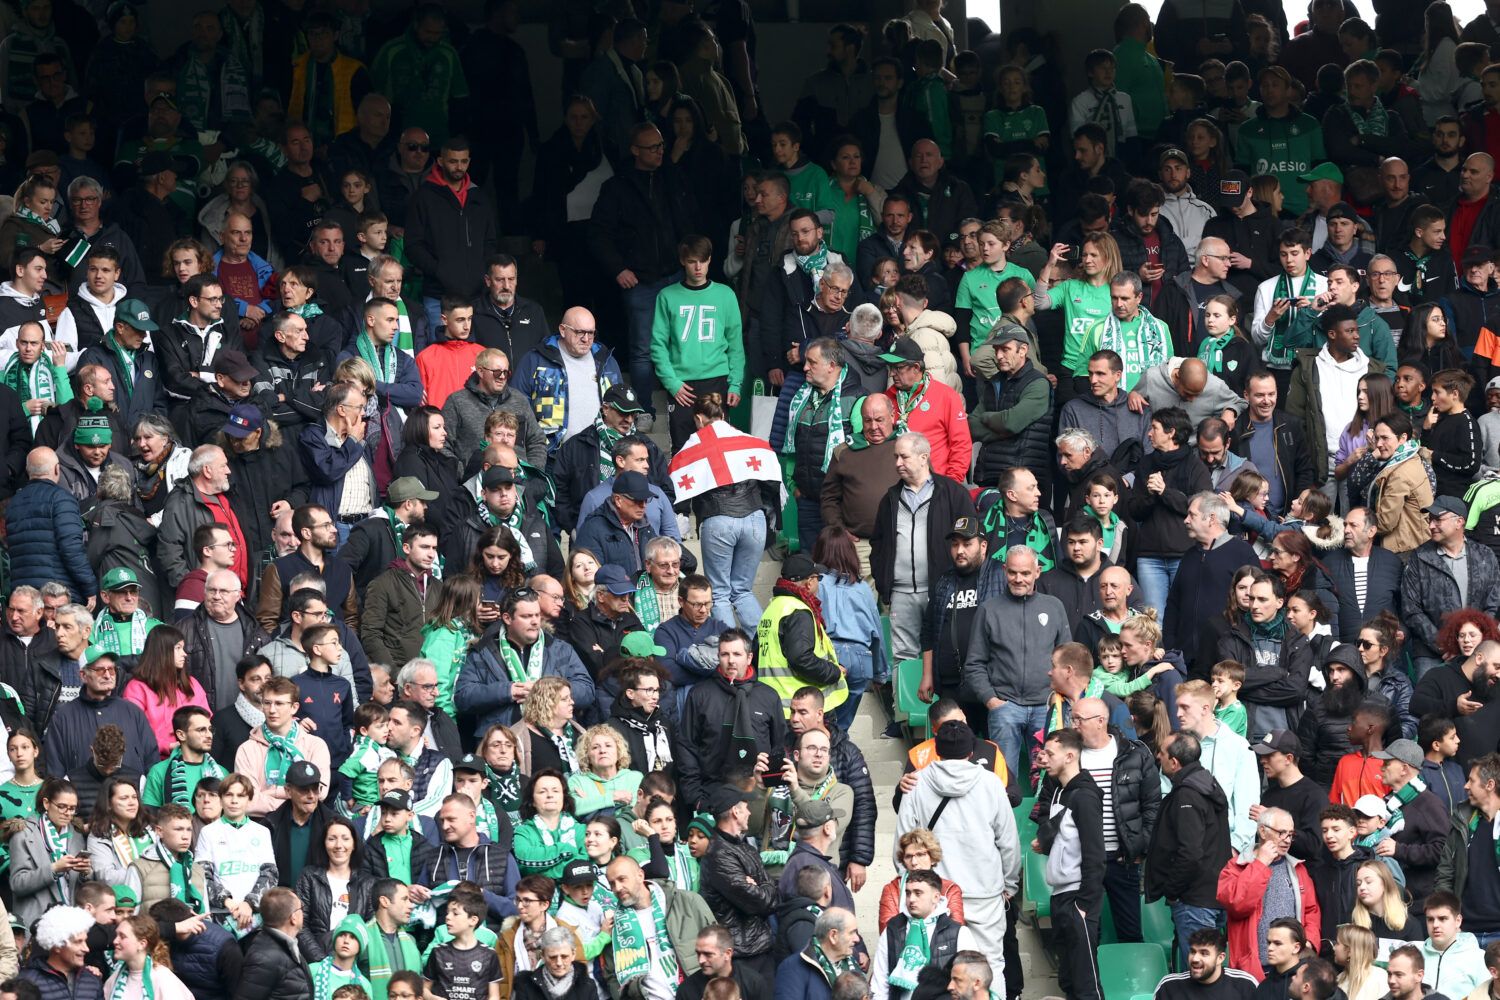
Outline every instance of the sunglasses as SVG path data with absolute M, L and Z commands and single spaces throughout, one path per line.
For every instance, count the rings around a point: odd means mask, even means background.
M 425 152 L 430 149 L 430 145 L 423 143 L 404 143 L 404 149 L 408 151 L 421 151 Z

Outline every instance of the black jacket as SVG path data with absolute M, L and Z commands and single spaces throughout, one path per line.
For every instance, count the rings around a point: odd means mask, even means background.
M 425 520 L 437 527 L 441 535 L 445 537 L 473 510 L 474 501 L 461 481 L 462 468 L 458 460 L 429 446 L 408 446 L 403 448 L 395 463 L 395 477 L 414 476 L 427 488 L 439 494 L 437 499 L 428 503 Z
M 709 784 L 723 776 L 734 756 L 736 737 L 733 731 L 739 695 L 749 700 L 745 712 L 753 731 L 739 734 L 747 743 L 753 740 L 754 750 L 745 745 L 746 759 L 753 759 L 758 752 L 770 753 L 783 745 L 786 731 L 785 720 L 778 697 L 772 689 L 751 679 L 731 683 L 717 673 L 696 684 L 690 692 L 680 720 L 678 745 L 678 780 L 682 801 L 694 806 L 702 800 Z
M 764 955 L 772 950 L 773 938 L 769 917 L 775 912 L 780 897 L 776 882 L 768 875 L 757 850 L 744 839 L 716 829 L 707 854 L 702 859 L 700 869 L 700 893 L 718 921 L 730 931 L 736 955 L 748 958 Z
M 275 555 L 272 534 L 273 520 L 269 512 L 275 502 L 284 500 L 294 509 L 308 502 L 306 477 L 298 448 L 274 423 L 268 423 L 263 430 L 259 447 L 252 451 L 240 452 L 225 448 L 231 470 L 228 496 L 245 538 L 251 581 L 258 580 L 263 568 Z
M 541 345 L 551 333 L 547 319 L 539 303 L 517 295 L 509 312 L 502 312 L 486 293 L 475 298 L 472 339 L 485 347 L 502 349 L 513 365 L 525 354 Z
M 558 524 L 565 530 L 575 531 L 580 527 L 579 514 L 584 497 L 603 481 L 600 476 L 599 437 L 597 429 L 591 426 L 576 434 L 561 445 L 549 460 L 547 473 L 554 483 Z M 667 469 L 668 461 L 654 441 L 646 437 L 648 456 L 648 481 L 662 490 L 670 504 L 675 495 Z
M 1459 697 L 1469 695 L 1480 697 L 1475 691 L 1475 685 L 1461 670 L 1462 658 L 1458 657 L 1426 672 L 1417 681 L 1409 704 L 1411 713 L 1418 718 L 1431 714 L 1455 719 L 1457 712 L 1456 704 Z
M 214 654 L 207 609 L 201 606 L 175 625 L 184 633 L 189 674 L 201 683 L 210 705 L 219 706 L 228 700 L 227 694 L 218 691 L 213 659 Z M 272 638 L 255 620 L 242 605 L 236 612 L 244 637 L 243 655 L 248 655 L 258 650 Z
M 446 294 L 472 298 L 481 290 L 484 261 L 495 252 L 497 215 L 484 190 L 466 180 L 462 201 L 448 184 L 428 176 L 420 185 L 407 206 L 405 248 L 409 259 L 422 272 L 424 297 L 441 297 Z
M 1096 911 L 1102 899 L 1105 865 L 1106 861 L 1102 826 L 1103 816 L 1103 795 L 1089 772 L 1080 770 L 1064 789 L 1053 788 L 1053 798 L 1047 801 L 1060 808 L 1054 813 L 1043 817 L 1038 824 L 1037 841 L 1041 853 L 1050 853 L 1061 830 L 1065 816 L 1071 815 L 1078 839 L 1080 884 L 1076 892 L 1076 900 L 1082 909 L 1089 912 Z
M 947 536 L 957 518 L 963 516 L 975 517 L 976 513 L 971 495 L 965 487 L 944 475 L 931 473 L 932 492 L 926 501 L 926 520 L 925 557 L 914 553 L 914 561 L 925 558 L 928 581 L 934 581 L 953 566 Z M 897 517 L 905 484 L 899 481 L 887 490 L 880 503 L 870 544 L 870 567 L 882 602 L 889 603 L 894 584 L 898 540 Z
M 1180 558 L 1193 543 L 1187 534 L 1184 520 L 1190 498 L 1196 493 L 1210 489 L 1210 474 L 1194 449 L 1184 445 L 1172 451 L 1155 451 L 1143 457 L 1136 471 L 1134 486 L 1126 499 L 1127 513 L 1136 523 L 1136 554 L 1145 557 Z M 1167 488 L 1158 496 L 1146 489 L 1149 478 L 1154 472 L 1162 472 Z
M 1249 259 L 1251 265 L 1245 269 L 1231 268 L 1228 280 L 1245 296 L 1253 297 L 1260 283 L 1280 273 L 1278 239 L 1283 226 L 1267 206 L 1257 203 L 1255 212 L 1243 219 L 1229 212 L 1222 212 L 1204 225 L 1203 238 L 1216 237 L 1226 240 L 1232 252 L 1241 253 Z
M 1326 693 L 1308 699 L 1297 729 L 1301 752 L 1299 759 L 1302 770 L 1312 780 L 1325 787 L 1331 786 L 1339 760 L 1353 749 L 1348 738 L 1348 726 L 1352 717 L 1330 712 Z M 1352 644 L 1346 644 L 1334 649 L 1328 656 L 1325 667 L 1338 663 L 1351 669 L 1361 695 L 1352 702 L 1356 707 L 1363 698 L 1368 684 L 1367 674 Z
M 20 696 L 29 723 L 39 735 L 44 732 L 51 713 L 45 708 L 51 705 L 58 682 L 57 672 L 60 668 L 54 630 L 44 623 L 29 643 L 22 643 L 8 627 L 0 631 L 0 681 L 11 686 Z M 45 709 L 45 718 L 38 717 Z
M 1395 843 L 1395 858 L 1408 878 L 1406 888 L 1412 900 L 1419 906 L 1434 886 L 1438 865 L 1443 853 L 1451 820 L 1450 814 L 1437 794 L 1429 789 L 1425 789 L 1402 807 L 1403 826 L 1391 836 Z
M 1111 726 L 1111 734 L 1116 746 L 1110 790 L 1116 832 L 1120 842 L 1117 859 L 1131 863 L 1146 856 L 1162 805 L 1159 770 L 1150 750 L 1145 744 L 1127 737 Z M 1056 790 L 1055 780 L 1047 776 L 1038 793 L 1038 801 L 1049 801 Z
M 1196 357 L 1207 332 L 1202 325 L 1202 309 L 1196 307 L 1195 294 L 1190 287 L 1193 281 L 1190 270 L 1164 277 L 1162 290 L 1151 309 L 1152 314 L 1165 323 L 1171 332 L 1176 356 Z M 1213 295 L 1225 294 L 1238 301 L 1245 293 L 1231 279 L 1211 285 Z M 1242 311 L 1248 302 L 1240 306 Z
M 848 131 L 858 139 L 862 150 L 864 164 L 873 164 L 878 157 L 882 132 L 877 100 L 872 100 L 870 105 L 852 114 Z M 912 147 L 919 140 L 933 137 L 930 121 L 903 101 L 898 100 L 894 118 L 896 130 L 902 149 L 902 160 L 909 160 Z M 860 280 L 864 280 L 869 275 L 861 275 Z
M 324 393 L 332 380 L 332 354 L 310 339 L 308 348 L 295 359 L 288 359 L 272 337 L 268 319 L 261 329 L 260 349 L 250 360 L 262 372 L 263 380 L 256 380 L 256 392 L 264 391 L 264 397 L 270 408 L 270 415 L 284 431 L 289 431 L 295 436 L 304 425 L 323 421 L 322 406 Z M 333 353 L 343 348 L 341 342 L 333 346 Z M 322 321 L 329 314 L 321 314 L 315 320 Z M 315 391 L 315 384 L 324 387 Z
M 563 580 L 565 565 L 555 532 L 550 528 L 542 515 L 529 509 L 522 517 L 521 532 L 530 548 L 538 570 Z M 471 506 L 466 515 L 457 525 L 443 533 L 443 550 L 448 573 L 465 572 L 473 556 L 479 539 L 490 526 L 480 518 L 477 510 Z
M 605 182 L 595 203 L 588 231 L 588 247 L 604 278 L 612 282 L 621 271 L 631 270 L 642 283 L 651 283 L 679 271 L 677 244 L 683 236 L 693 231 L 697 213 L 688 189 L 675 175 L 675 168 L 665 166 L 653 174 L 628 167 Z
M 1288 504 L 1306 488 L 1319 485 L 1326 475 L 1315 467 L 1302 422 L 1279 408 L 1274 411 L 1271 420 L 1276 461 Z M 1250 413 L 1247 408 L 1239 417 L 1232 429 L 1230 446 L 1235 455 L 1250 458 L 1250 438 L 1255 433 Z
M 162 387 L 176 400 L 195 399 L 206 393 L 211 383 L 203 381 L 198 374 L 206 369 L 204 362 L 206 342 L 186 320 L 173 320 L 152 335 L 152 345 L 159 364 L 159 379 L 164 383 Z M 226 316 L 217 324 L 221 339 L 218 350 L 233 350 L 245 353 L 245 345 L 237 323 Z
M 168 411 L 166 391 L 162 381 L 162 371 L 154 351 L 143 349 L 136 352 L 133 369 L 127 380 L 120 357 L 104 346 L 93 346 L 83 350 L 75 366 L 75 371 L 91 364 L 101 365 L 109 372 L 115 388 L 119 419 L 127 428 L 133 428 L 140 418 L 148 414 L 166 415 Z
M 1170 780 L 1171 790 L 1162 802 L 1159 820 L 1151 837 L 1146 857 L 1143 888 L 1147 903 L 1161 898 L 1196 906 L 1217 907 L 1217 876 L 1231 856 L 1227 796 L 1214 777 L 1197 762 L 1183 766 Z
M 298 944 L 306 961 L 312 963 L 320 961 L 332 951 L 332 890 L 325 868 L 309 864 L 302 869 L 294 889 L 304 907 L 304 925 L 298 935 Z M 348 882 L 348 913 L 367 920 L 372 916 L 375 902 L 370 893 L 373 882 L 364 869 L 354 869 Z
M 1165 294 L 1166 287 L 1178 275 L 1190 270 L 1192 263 L 1181 240 L 1176 234 L 1169 220 L 1164 216 L 1159 218 L 1154 231 L 1160 242 L 1160 254 L 1157 260 L 1164 269 L 1161 290 L 1154 297 L 1148 286 L 1142 305 L 1157 316 L 1157 304 Z M 1118 242 L 1123 270 L 1136 271 L 1148 261 L 1148 254 L 1144 236 L 1134 226 L 1127 213 L 1122 212 L 1115 218 L 1110 231 Z
M 939 173 L 930 188 L 924 187 L 914 174 L 908 172 L 897 185 L 894 191 L 907 197 L 913 213 L 913 227 L 933 232 L 942 245 L 957 233 L 959 224 L 963 219 L 978 216 L 978 206 L 973 192 L 968 183 L 944 168 Z
M 1309 673 L 1313 666 L 1312 648 L 1307 638 L 1287 624 L 1280 645 L 1278 662 L 1274 665 L 1259 663 L 1248 625 L 1241 621 L 1233 624 L 1219 642 L 1217 656 L 1219 660 L 1233 660 L 1244 665 L 1246 674 L 1239 694 L 1250 716 L 1251 734 L 1260 732 L 1255 719 L 1257 705 L 1284 710 L 1288 728 L 1294 729 L 1307 694 Z
M 1353 558 L 1345 548 L 1329 553 L 1322 559 L 1331 588 L 1337 599 L 1337 606 L 1332 623 L 1333 633 L 1340 642 L 1351 643 L 1357 640 L 1359 631 L 1363 624 L 1383 611 L 1389 610 L 1399 618 L 1401 614 L 1401 586 L 1403 567 L 1400 558 L 1377 544 L 1372 548 L 1367 566 L 1365 602 L 1360 605 L 1355 587 Z
M 1101 556 L 1100 567 L 1087 580 L 1080 576 L 1077 568 L 1066 558 L 1061 560 L 1051 569 L 1042 574 L 1037 583 L 1037 591 L 1058 598 L 1067 610 L 1070 629 L 1076 629 L 1093 612 L 1100 610 L 1099 576 L 1103 569 L 1116 565 L 1106 556 Z
M 303 955 L 300 960 L 293 952 L 290 939 L 278 932 L 263 928 L 253 932 L 245 939 L 245 958 L 242 973 L 234 995 L 236 1000 L 313 1000 L 313 984 L 308 968 L 309 956 Z
M 1358 867 L 1365 861 L 1375 857 L 1369 848 L 1356 845 L 1351 855 L 1343 860 L 1336 859 L 1320 844 L 1319 855 L 1307 865 L 1324 921 L 1320 949 L 1331 953 L 1331 944 L 1338 926 L 1349 921 L 1356 900 L 1355 879 Z

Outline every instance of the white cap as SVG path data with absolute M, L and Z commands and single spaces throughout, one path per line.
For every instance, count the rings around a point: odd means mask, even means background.
M 1353 808 L 1355 812 L 1367 817 L 1385 820 L 1389 818 L 1389 811 L 1383 799 L 1373 794 L 1367 794 L 1360 797 L 1354 804 Z
M 1486 385 L 1486 392 L 1495 391 L 1500 391 L 1500 376 L 1496 376 L 1490 380 Z

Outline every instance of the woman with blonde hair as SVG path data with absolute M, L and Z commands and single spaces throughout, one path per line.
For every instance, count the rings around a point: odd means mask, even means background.
M 898 913 L 906 913 L 905 889 L 906 874 L 913 871 L 932 870 L 941 862 L 943 855 L 942 849 L 936 837 L 928 828 L 917 828 L 899 837 L 897 848 L 897 862 L 901 873 L 883 888 L 878 907 L 878 927 L 883 932 L 887 923 Z M 962 923 L 964 914 L 962 889 L 955 883 L 943 878 L 942 888 L 949 915 L 958 923 Z
M 616 816 L 622 807 L 629 809 L 634 806 L 643 774 L 632 768 L 632 760 L 628 744 L 620 732 L 609 724 L 600 723 L 585 730 L 576 743 L 576 754 L 580 768 L 568 776 L 568 787 L 575 801 L 575 814 L 581 817 Z
M 1156 609 L 1147 607 L 1135 612 L 1122 624 L 1119 633 L 1125 670 L 1132 678 L 1141 676 L 1149 669 L 1163 663 L 1170 665 L 1173 669 L 1157 674 L 1150 688 L 1166 705 L 1169 715 L 1174 718 L 1176 713 L 1175 688 L 1187 678 L 1187 667 L 1181 653 L 1175 650 L 1169 651 L 1162 648 L 1162 631 Z
M 511 729 L 516 737 L 518 765 L 523 775 L 531 775 L 543 769 L 552 768 L 569 775 L 580 770 L 580 761 L 575 748 L 584 731 L 574 721 L 574 700 L 570 685 L 565 679 L 554 676 L 543 676 L 534 682 L 532 689 L 522 705 L 522 721 Z
M 138 914 L 119 920 L 113 940 L 113 951 L 117 964 L 114 972 L 104 983 L 104 994 L 114 1000 L 193 1000 L 193 994 L 173 971 L 169 948 L 161 937 L 155 919 Z
M 1381 1000 L 1387 991 L 1385 979 L 1375 964 L 1378 942 L 1373 930 L 1358 925 L 1346 923 L 1338 926 L 1334 943 L 1334 962 L 1341 970 L 1336 983 L 1349 1000 Z
M 1426 936 L 1425 925 L 1420 915 L 1413 912 L 1404 892 L 1383 860 L 1372 858 L 1361 863 L 1355 871 L 1355 900 L 1350 920 L 1354 925 L 1371 930 L 1377 939 L 1377 960 L 1383 960 L 1395 948 L 1405 943 L 1422 941 Z
M 1034 294 L 1036 309 L 1041 310 L 1059 308 L 1063 310 L 1065 331 L 1062 366 L 1074 379 L 1075 395 L 1087 394 L 1087 355 L 1083 352 L 1086 335 L 1093 323 L 1112 315 L 1110 282 L 1122 269 L 1119 247 L 1113 236 L 1106 232 L 1085 235 L 1078 249 L 1078 259 L 1069 261 L 1071 246 L 1060 243 L 1054 245 L 1037 279 Z M 1074 276 L 1064 280 L 1056 277 L 1060 265 L 1071 267 Z

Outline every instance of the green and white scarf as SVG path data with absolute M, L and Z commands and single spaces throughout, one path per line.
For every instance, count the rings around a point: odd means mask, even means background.
M 17 207 L 14 211 L 15 216 L 21 220 L 43 228 L 53 236 L 60 236 L 60 225 L 56 219 L 45 219 L 23 205 Z
M 294 722 L 287 736 L 278 736 L 271 731 L 267 725 L 262 725 L 261 734 L 268 745 L 268 750 L 265 765 L 265 777 L 267 785 L 273 787 L 284 787 L 287 771 L 292 763 L 303 759 L 303 754 L 295 743 L 300 734 L 298 723 Z
M 794 812 L 790 789 L 784 785 L 776 787 L 768 796 L 768 803 L 772 810 L 786 817 L 792 817 Z M 838 783 L 832 768 L 817 785 L 806 788 L 809 800 L 819 801 L 825 798 Z
M 192 881 L 193 853 L 189 850 L 174 858 L 171 852 L 164 847 L 159 847 L 159 852 L 169 865 L 169 890 L 171 898 L 187 903 L 194 914 L 203 914 L 207 912 L 206 902 L 193 885 Z
M 481 494 L 477 502 L 480 519 L 485 523 L 491 526 L 505 525 L 520 548 L 523 565 L 528 574 L 538 569 L 533 551 L 522 529 L 522 523 L 525 509 L 524 500 L 520 494 L 518 485 L 517 503 L 508 517 L 502 518 L 491 511 Z
M 797 254 L 793 249 L 793 254 L 798 268 L 810 278 L 815 294 L 819 288 L 822 277 L 828 266 L 829 252 L 826 243 L 821 242 L 812 254 L 806 255 Z
M 315 302 L 310 300 L 300 306 L 292 307 L 287 311 L 309 321 L 323 314 L 323 309 Z
M 598 460 L 599 481 L 611 479 L 616 473 L 612 452 L 615 445 L 624 435 L 620 432 L 610 427 L 604 420 L 601 414 L 595 418 L 594 427 L 599 437 Z
M 1419 776 L 1413 776 L 1406 785 L 1394 791 L 1386 797 L 1385 802 L 1390 813 L 1384 829 L 1393 836 L 1404 828 L 1404 806 L 1408 804 L 1428 787 Z
M 486 773 L 489 779 L 489 798 L 510 820 L 513 826 L 518 825 L 520 821 L 520 775 L 518 767 L 513 764 L 510 771 L 502 774 L 486 764 Z
M 1127 372 L 1131 371 L 1132 360 L 1136 361 L 1136 371 L 1143 372 L 1170 359 L 1172 355 L 1172 343 L 1170 333 L 1166 326 L 1143 307 L 1137 312 L 1135 338 L 1131 338 L 1119 319 L 1112 312 L 1100 321 L 1097 349 L 1114 351 L 1123 358 Z
M 575 747 L 576 740 L 581 735 L 572 722 L 565 722 L 562 731 L 554 731 L 545 727 L 538 726 L 549 738 L 558 752 L 569 775 L 578 772 L 580 768 Z
M 365 988 L 370 984 L 358 970 L 357 966 L 348 970 L 339 969 L 333 965 L 334 957 L 330 954 L 322 960 L 310 966 L 309 970 L 313 981 L 313 1000 L 331 1000 L 334 991 L 343 985 L 352 984 Z M 365 989 L 367 997 L 370 991 Z
M 123 624 L 116 621 L 112 612 L 105 612 L 96 621 L 90 637 L 91 645 L 101 646 L 116 655 L 137 656 L 142 652 L 147 635 L 154 626 L 153 621 L 144 611 L 137 609 L 131 616 L 129 623 L 129 647 L 121 646 L 121 639 Z
M 536 641 L 528 652 L 526 664 L 523 666 L 518 652 L 508 638 L 502 634 L 498 640 L 499 651 L 512 683 L 523 682 L 533 682 L 541 677 L 544 663 L 544 644 L 546 640 L 546 634 L 540 632 Z
M 377 992 L 371 1000 L 383 1000 L 389 980 L 396 970 L 386 946 L 385 936 L 376 922 L 372 920 L 367 922 L 364 949 L 369 979 Z M 400 952 L 400 968 L 404 970 L 419 971 L 421 966 L 421 957 L 414 940 L 406 931 L 398 929 L 396 934 L 397 942 Z
M 1397 447 L 1390 458 L 1382 466 L 1382 471 L 1400 464 L 1417 455 L 1420 450 L 1420 442 L 1414 438 L 1410 438 Z
M 53 826 L 49 818 L 43 815 L 40 821 L 45 840 L 52 862 L 55 863 L 67 855 L 70 837 L 68 830 L 60 830 Z M 64 904 L 71 904 L 72 896 L 68 879 L 60 873 L 53 878 L 60 898 Z
M 1237 330 L 1232 326 L 1223 334 L 1216 337 L 1210 336 L 1205 338 L 1200 344 L 1197 357 L 1204 362 L 1210 374 L 1220 374 L 1223 370 L 1223 353 L 1225 348 L 1233 339 Z
M 127 994 L 130 976 L 130 971 L 124 962 L 120 962 L 115 967 L 116 981 L 110 995 L 110 1000 L 123 1000 Z M 155 1000 L 156 993 L 153 978 L 153 962 L 149 954 L 140 973 L 144 1000 Z
M 1382 101 L 1377 98 L 1369 111 L 1361 111 L 1348 102 L 1343 103 L 1359 135 L 1366 136 L 1387 137 L 1389 128 L 1389 115 Z
M 388 345 L 384 348 L 377 349 L 369 333 L 365 330 L 356 337 L 356 348 L 359 356 L 370 364 L 374 371 L 377 382 L 389 384 L 395 381 L 397 368 L 396 349 Z M 379 355 L 384 350 L 384 361 Z
M 1118 98 L 1118 91 L 1114 88 L 1104 91 L 1092 88 L 1091 93 L 1096 102 L 1094 106 L 1088 113 L 1088 121 L 1102 128 L 1106 134 L 1106 155 L 1115 156 L 1118 144 L 1125 141 L 1122 110 Z
M 395 339 L 395 347 L 410 357 L 414 357 L 414 344 L 412 322 L 404 299 L 397 297 L 396 302 L 398 313 L 398 322 L 397 335 Z
M 191 807 L 194 792 L 194 788 L 189 786 L 187 778 L 187 770 L 190 765 L 182 758 L 181 747 L 174 747 L 166 762 L 166 800 L 187 807 Z M 221 780 L 228 776 L 228 772 L 209 755 L 205 755 L 201 767 L 200 778 L 209 777 Z
M 653 633 L 662 622 L 662 612 L 659 597 L 654 583 L 648 573 L 642 572 L 637 581 L 637 587 L 633 600 L 635 612 L 645 631 Z
M 699 885 L 699 867 L 697 859 L 693 858 L 687 844 L 678 842 L 675 846 L 673 852 L 666 855 L 670 878 L 674 885 L 683 890 L 697 892 Z
M 104 342 L 106 347 L 116 358 L 120 373 L 120 380 L 127 400 L 132 396 L 136 372 L 136 363 L 137 351 L 128 349 L 119 344 L 112 330 L 105 335 Z
M 810 945 L 812 956 L 827 981 L 830 988 L 834 986 L 838 978 L 843 972 L 859 972 L 853 960 L 852 956 L 836 961 L 831 960 L 824 952 L 819 941 L 815 937 Z
M 585 826 L 574 817 L 566 813 L 561 813 L 558 818 L 556 830 L 548 829 L 540 816 L 536 816 L 533 823 L 544 846 L 548 847 L 565 846 L 576 853 L 582 847 Z
M 616 916 L 611 932 L 611 941 L 617 980 L 623 986 L 649 973 L 651 961 L 650 943 L 641 924 L 640 915 L 633 907 L 623 906 L 616 909 Z M 657 952 L 657 962 L 666 981 L 675 987 L 682 982 L 683 976 L 666 924 L 665 908 L 660 887 L 648 883 Z
M 927 391 L 930 385 L 931 377 L 929 372 L 924 371 L 921 379 L 918 384 L 908 390 L 897 389 L 897 407 L 896 434 L 908 433 L 908 417 L 922 405 Z
M 931 937 L 938 915 L 934 913 L 926 918 L 918 919 L 909 917 L 903 946 L 896 966 L 889 974 L 888 980 L 891 985 L 907 991 L 916 987 L 919 974 L 931 961 L 930 951 Z
M 1500 868 L 1500 835 L 1495 835 L 1495 827 L 1500 824 L 1500 817 L 1492 824 L 1493 850 L 1496 865 Z M 1483 817 L 1483 813 L 1476 808 L 1468 821 L 1468 829 L 1471 841 L 1474 833 Z
M 52 364 L 46 356 L 41 357 L 27 369 L 23 369 L 19 353 L 12 355 L 0 376 L 0 383 L 15 391 L 23 403 L 32 399 L 41 399 L 57 403 L 57 393 Z M 42 418 L 42 414 L 28 416 L 34 433 Z
M 1263 359 L 1271 368 L 1290 369 L 1293 355 L 1285 346 L 1285 337 L 1291 322 L 1299 308 L 1293 303 L 1276 323 L 1263 352 Z M 1309 268 L 1302 276 L 1299 290 L 1293 294 L 1290 278 L 1284 271 L 1278 276 L 1271 301 L 1286 299 L 1294 303 L 1297 298 L 1311 298 L 1316 290 L 1313 271 Z
M 845 365 L 840 370 L 833 388 L 823 397 L 829 405 L 828 418 L 828 428 L 820 470 L 826 472 L 831 462 L 835 449 L 846 440 L 850 430 L 845 426 L 841 403 L 842 388 L 848 369 Z M 780 453 L 790 455 L 796 453 L 796 433 L 802 412 L 817 391 L 811 382 L 805 381 L 795 392 L 790 404 L 786 432 Z M 815 411 L 818 404 L 814 402 Z

